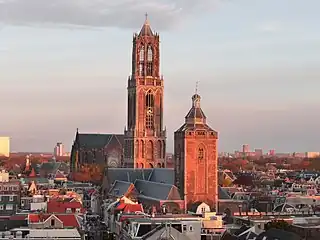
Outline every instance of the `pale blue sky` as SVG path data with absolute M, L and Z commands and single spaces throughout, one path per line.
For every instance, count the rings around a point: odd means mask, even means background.
M 320 0 L 196 0 L 135 0 L 105 0 L 66 1 L 58 0 L 20 0 L 16 1 L 2 0 L 0 4 L 0 99 L 2 114 L 0 124 L 0 135 L 12 136 L 12 151 L 51 151 L 57 141 L 62 141 L 69 149 L 77 127 L 82 132 L 122 133 L 126 122 L 126 84 L 130 69 L 132 41 L 132 32 L 139 31 L 144 20 L 144 12 L 149 12 L 149 19 L 154 30 L 161 33 L 161 67 L 165 82 L 165 122 L 168 132 L 168 152 L 173 150 L 173 131 L 181 125 L 189 108 L 196 81 L 200 81 L 199 92 L 202 97 L 202 106 L 211 126 L 220 133 L 220 151 L 232 151 L 247 143 L 254 148 L 275 149 L 279 151 L 320 151 L 319 123 L 320 119 L 320 27 Z M 90 6 L 83 5 L 90 2 Z

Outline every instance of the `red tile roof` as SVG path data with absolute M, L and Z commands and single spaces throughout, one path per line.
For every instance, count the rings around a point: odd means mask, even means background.
M 138 211 L 143 212 L 143 208 L 141 204 L 130 204 L 120 203 L 116 208 L 116 210 L 119 210 L 124 212 L 127 213 L 137 212 Z
M 50 217 L 53 215 L 59 219 L 63 224 L 64 227 L 73 227 L 78 228 L 80 227 L 79 223 L 75 214 L 30 214 L 29 213 L 28 218 L 29 223 L 34 224 L 34 223 L 45 222 Z
M 47 204 L 47 213 L 66 213 L 66 212 L 68 208 L 73 212 L 77 211 L 76 210 L 76 209 L 80 209 L 80 213 L 84 213 L 84 208 L 83 208 L 81 203 L 76 201 L 72 202 L 68 201 L 61 201 L 54 199 L 50 199 L 48 203 Z

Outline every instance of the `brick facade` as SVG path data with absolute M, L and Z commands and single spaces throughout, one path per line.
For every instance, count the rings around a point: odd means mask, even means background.
M 196 93 L 192 98 L 192 107 L 185 118 L 185 122 L 174 134 L 175 178 L 175 184 L 180 190 L 181 197 L 185 199 L 186 208 L 189 209 L 192 204 L 199 201 L 207 203 L 212 209 L 216 207 L 218 196 L 218 190 L 217 192 L 218 183 L 217 174 L 218 176 L 217 151 L 218 133 L 208 126 L 206 122 L 206 117 L 200 106 L 200 96 Z
M 128 100 L 127 127 L 124 132 L 125 136 L 124 145 L 124 166 L 134 168 L 146 168 L 165 167 L 166 134 L 163 128 L 163 102 L 164 82 L 162 76 L 160 76 L 160 59 L 159 36 L 157 33 L 153 33 L 147 18 L 140 32 L 141 33 L 133 35 L 132 66 L 132 73 L 128 80 Z

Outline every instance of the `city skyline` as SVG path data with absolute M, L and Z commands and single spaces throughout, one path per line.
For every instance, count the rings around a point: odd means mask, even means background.
M 243 143 L 265 149 L 274 149 L 278 152 L 318 151 L 320 138 L 317 130 L 320 119 L 320 100 L 316 90 L 320 87 L 319 76 L 320 34 L 317 30 L 320 17 L 317 13 L 320 3 L 314 0 L 309 1 L 295 0 L 277 2 L 273 0 L 251 1 L 182 1 L 170 1 L 170 5 L 163 1 L 140 1 L 136 7 L 128 1 L 111 1 L 107 4 L 92 0 L 90 8 L 75 2 L 67 6 L 57 0 L 54 7 L 42 1 L 5 1 L 0 2 L 0 81 L 2 92 L 0 99 L 3 114 L 0 129 L 0 136 L 11 136 L 12 151 L 51 151 L 56 142 L 63 142 L 69 152 L 77 127 L 80 132 L 122 133 L 126 122 L 126 84 L 130 69 L 132 33 L 140 30 L 144 20 L 144 13 L 148 12 L 152 29 L 160 33 L 161 45 L 161 72 L 164 76 L 164 114 L 164 121 L 168 131 L 167 152 L 173 152 L 173 133 L 183 122 L 191 103 L 191 97 L 195 90 L 196 81 L 200 81 L 199 92 L 202 98 L 202 106 L 210 124 L 219 134 L 219 152 L 240 149 Z M 33 12 L 32 4 L 37 2 L 41 11 Z M 112 13 L 100 10 L 109 9 Z

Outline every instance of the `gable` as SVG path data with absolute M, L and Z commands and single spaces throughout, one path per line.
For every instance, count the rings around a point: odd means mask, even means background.
M 47 218 L 44 222 L 44 223 L 48 221 L 51 221 L 51 219 L 54 219 L 62 224 L 64 223 L 57 217 L 53 214 Z
M 178 187 L 173 186 L 172 187 L 171 189 L 167 200 L 181 200 L 181 197 L 179 192 L 177 188 Z

